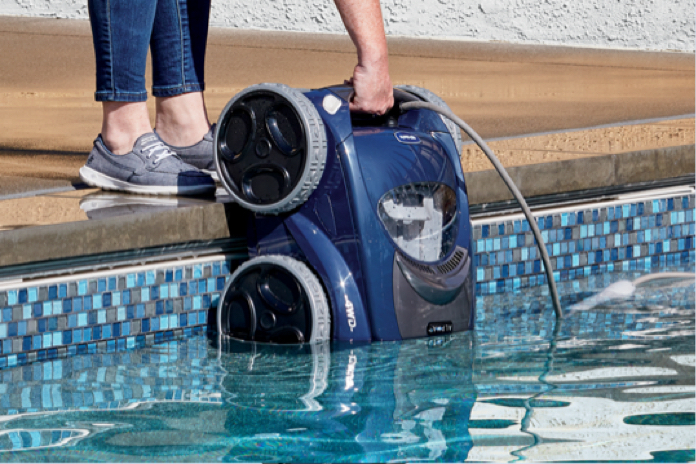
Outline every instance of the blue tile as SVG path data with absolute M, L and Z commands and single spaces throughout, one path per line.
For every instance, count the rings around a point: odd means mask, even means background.
M 581 211 L 577 213 L 577 224 L 584 224 L 584 212 Z
M 17 336 L 18 332 L 18 323 L 16 322 L 10 322 L 8 325 L 8 336 L 11 337 Z
M 137 287 L 142 287 L 145 285 L 146 281 L 145 277 L 145 273 L 141 272 L 136 274 L 136 283 Z
M 58 322 L 57 317 L 50 317 L 52 318 L 48 318 L 47 323 L 48 321 L 48 329 L 49 331 L 53 331 L 57 330 L 58 326 Z
M 82 310 L 82 303 L 83 301 L 81 297 L 76 297 L 72 299 L 72 310 L 78 312 Z M 64 312 L 65 310 L 65 303 L 64 305 Z
M 71 344 L 72 342 L 72 331 L 68 330 L 62 332 L 62 342 L 64 345 Z
M 112 324 L 112 336 L 115 337 L 119 337 L 121 334 L 121 324 L 119 323 L 116 323 Z
M 171 270 L 166 270 L 165 275 L 165 282 L 169 283 L 172 282 L 173 282 L 174 278 L 173 271 Z
M 177 269 L 175 272 L 175 281 L 181 281 L 183 277 L 182 271 L 181 269 Z
M 670 198 L 668 199 L 667 200 L 667 210 L 669 211 L 673 211 L 674 209 L 674 199 Z
M 101 326 L 94 326 L 92 329 L 92 335 L 91 339 L 94 340 L 100 340 L 102 336 L 102 330 Z
M 27 303 L 28 300 L 27 291 L 26 289 L 20 289 L 18 293 L 18 300 L 19 304 L 22 304 Z
M 186 296 L 187 294 L 187 285 L 185 282 L 180 284 L 179 291 L 180 296 Z
M 165 303 L 165 313 L 169 314 L 173 313 L 174 310 L 173 305 L 173 301 L 171 300 L 166 300 Z
M 136 305 L 136 314 L 137 318 L 143 318 L 144 316 L 145 305 L 143 304 L 140 304 Z
M 150 287 L 150 297 L 152 300 L 156 300 L 160 298 L 159 293 L 159 286 L 154 286 Z
M 12 321 L 12 309 L 11 307 L 7 307 L 2 309 L 2 318 L 3 322 L 8 322 Z
M 103 307 L 110 307 L 112 304 L 112 294 L 108 292 L 102 295 L 102 303 Z
M 164 301 L 160 300 L 156 302 L 156 314 L 159 315 L 164 314 L 164 307 L 163 302 Z
M 67 296 L 67 284 L 60 284 L 58 287 L 58 297 L 61 298 L 66 298 Z
M 42 333 L 46 331 L 46 319 L 38 319 L 37 322 L 37 328 L 38 332 Z
M 489 225 L 483 225 L 482 228 L 482 236 L 483 238 L 487 238 L 489 235 L 489 229 L 490 229 Z
M 153 285 L 155 282 L 156 276 L 155 271 L 150 270 L 152 271 L 146 271 L 146 285 Z
M 144 332 L 149 332 L 150 330 L 150 320 L 146 318 L 147 319 L 142 319 L 141 326 L 141 331 Z
M 112 291 L 117 290 L 117 278 L 115 277 L 110 277 L 108 280 L 108 290 Z

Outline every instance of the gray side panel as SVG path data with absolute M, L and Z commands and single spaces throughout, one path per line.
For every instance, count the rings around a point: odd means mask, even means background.
M 400 333 L 404 339 L 428 336 L 427 329 L 428 324 L 432 322 L 443 322 L 448 321 L 452 323 L 454 332 L 469 330 L 473 329 L 471 314 L 474 306 L 471 281 L 471 259 L 467 257 L 467 263 L 461 268 L 460 272 L 467 273 L 460 292 L 454 300 L 444 305 L 438 305 L 428 302 L 415 291 L 406 279 L 395 258 L 393 265 L 393 277 L 394 305 Z

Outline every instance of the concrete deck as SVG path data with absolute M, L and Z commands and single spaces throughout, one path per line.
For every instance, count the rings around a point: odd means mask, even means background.
M 390 66 L 394 84 L 418 84 L 437 93 L 490 143 L 525 195 L 535 196 L 600 188 L 694 175 L 694 54 L 593 50 L 572 48 L 390 38 Z M 77 171 L 84 161 L 101 124 L 101 107 L 93 101 L 94 64 L 89 25 L 86 21 L 0 17 L 0 168 L 0 266 L 201 240 L 216 240 L 230 236 L 229 227 L 236 210 L 221 199 L 156 199 L 108 194 L 81 188 Z M 318 87 L 340 82 L 350 75 L 355 62 L 354 50 L 347 36 L 257 32 L 213 29 L 210 34 L 206 74 L 206 96 L 210 117 L 214 121 L 224 105 L 240 89 L 257 82 L 283 82 L 296 87 Z M 507 200 L 509 196 L 484 157 L 472 144 L 461 153 L 472 202 L 481 204 Z

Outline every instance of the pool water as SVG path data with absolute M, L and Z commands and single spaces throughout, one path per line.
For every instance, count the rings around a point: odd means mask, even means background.
M 544 286 L 479 296 L 476 331 L 444 337 L 366 345 L 321 345 L 310 347 L 273 347 L 234 343 L 222 344 L 202 333 L 187 338 L 115 352 L 100 351 L 0 370 L 0 461 L 53 462 L 173 462 L 343 462 L 582 461 L 681 462 L 694 460 L 695 439 L 694 337 L 695 301 L 693 280 L 661 280 L 642 286 L 629 298 L 601 301 L 595 307 L 580 304 L 618 280 L 634 280 L 641 272 L 592 275 L 558 285 L 567 317 L 557 326 Z M 652 273 L 668 271 L 694 272 L 693 261 L 668 268 L 652 268 Z

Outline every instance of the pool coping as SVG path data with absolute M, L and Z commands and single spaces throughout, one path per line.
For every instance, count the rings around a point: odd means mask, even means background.
M 243 237 L 246 229 L 245 214 L 235 204 L 211 202 L 205 205 L 174 209 L 150 214 L 133 214 L 102 219 L 24 228 L 0 232 L 0 269 L 18 266 L 49 265 L 53 262 L 79 257 L 92 256 L 98 261 L 100 255 L 136 250 L 160 249 L 159 254 L 166 254 L 166 248 L 183 244 L 195 244 L 197 249 L 204 248 L 205 244 Z M 594 192 L 624 186 L 638 186 L 657 181 L 667 181 L 671 179 L 693 180 L 696 145 L 679 146 L 514 167 L 509 168 L 508 172 L 525 197 L 531 199 L 576 192 L 590 195 Z M 513 198 L 494 170 L 465 173 L 471 204 L 480 209 L 508 202 Z

